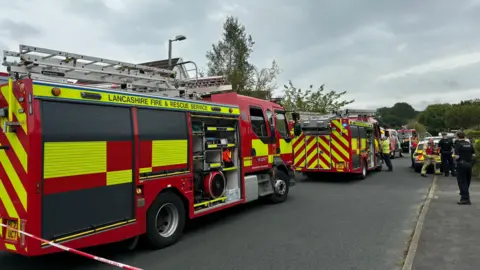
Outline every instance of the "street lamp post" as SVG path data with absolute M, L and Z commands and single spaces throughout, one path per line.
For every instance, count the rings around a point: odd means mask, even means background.
M 175 41 L 181 41 L 186 39 L 187 38 L 183 35 L 178 35 L 172 40 L 173 39 L 169 39 L 168 56 L 168 67 L 171 68 L 172 68 L 172 43 Z

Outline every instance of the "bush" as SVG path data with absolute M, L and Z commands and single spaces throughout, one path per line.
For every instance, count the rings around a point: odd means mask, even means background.
M 469 129 L 465 130 L 465 135 L 469 138 L 474 138 L 478 140 L 479 138 L 480 140 L 480 130 L 476 129 Z
M 480 178 L 480 139 L 476 139 L 476 140 L 474 144 L 476 156 L 476 162 L 473 169 L 473 177 Z

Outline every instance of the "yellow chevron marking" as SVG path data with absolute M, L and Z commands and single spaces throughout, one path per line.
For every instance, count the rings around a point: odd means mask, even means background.
M 25 171 L 26 172 L 28 171 L 28 167 L 27 160 L 28 162 L 27 154 L 16 133 L 5 133 L 10 146 L 11 146 Z M 13 98 L 14 106 L 12 107 L 15 115 L 22 128 L 26 134 L 28 134 L 26 118 L 26 114 L 18 112 L 17 108 L 21 108 L 20 104 L 16 98 Z M 2 87 L 1 90 L 2 94 L 5 98 L 6 102 L 8 93 L 9 95 L 8 87 Z M 3 126 L 7 118 L 1 118 L 0 125 Z
M 341 146 L 336 141 L 332 140 L 331 143 L 332 144 L 337 148 L 336 150 L 340 152 L 342 154 L 347 158 L 350 156 L 348 152 Z
M 332 120 L 332 122 L 335 126 L 337 128 L 342 131 L 344 130 L 344 127 L 342 125 L 339 121 L 340 120 Z
M 317 166 L 317 164 L 318 163 L 314 162 L 313 165 L 309 165 L 312 160 L 317 160 L 317 151 L 314 151 L 310 153 L 307 158 L 307 164 L 308 168 L 312 168 Z
M 308 144 L 306 148 L 307 152 L 306 150 L 307 154 L 311 148 L 315 146 L 316 142 L 315 138 L 314 140 L 313 140 L 310 142 Z M 308 141 L 311 137 L 309 136 L 308 139 L 305 140 Z
M 299 164 L 298 165 L 299 161 L 306 155 L 305 143 L 306 139 L 303 136 L 301 140 L 300 137 L 296 137 L 297 140 L 300 140 L 299 144 L 297 146 L 294 150 L 294 164 L 298 164 L 297 167 L 301 168 L 305 167 L 305 164 L 306 160 Z M 303 147 L 303 151 L 302 149 Z
M 0 150 L 0 162 L 4 168 L 4 169 L 14 188 L 16 193 L 20 200 L 23 207 L 24 207 L 25 211 L 27 211 L 27 193 L 18 175 L 8 157 L 5 152 L 5 150 Z
M 330 169 L 330 165 L 332 162 L 330 158 L 330 147 L 324 147 L 329 150 L 328 155 L 324 152 L 321 153 L 321 155 L 325 161 L 328 163 L 324 163 L 323 160 L 320 160 L 323 164 L 325 169 Z M 322 143 L 322 141 L 319 142 Z M 324 145 L 323 143 L 322 145 Z
M 324 140 L 320 139 L 319 141 L 320 143 L 323 147 L 323 148 L 328 150 L 329 152 L 328 154 L 331 154 L 332 152 L 332 150 L 329 144 L 327 144 Z M 331 158 L 327 153 L 322 153 L 322 157 L 326 158 L 324 159 L 327 160 L 330 164 L 331 162 Z M 326 141 L 330 141 L 328 136 L 324 138 L 328 140 Z M 326 166 L 330 167 L 329 165 Z
M 21 164 L 24 169 L 25 172 L 28 172 L 28 168 L 27 164 L 28 158 L 27 154 L 16 133 L 5 133 L 6 136 L 9 142 Z
M 334 130 L 333 129 L 332 133 L 334 136 L 336 138 L 342 142 L 346 147 L 349 147 L 349 143 L 347 139 L 341 135 L 338 131 Z
M 332 147 L 331 150 L 331 155 L 335 157 L 339 162 L 344 161 L 344 160 Z
M 304 167 L 305 166 L 304 164 L 305 162 L 300 163 L 302 164 L 298 164 L 298 163 L 302 158 L 305 154 L 306 153 L 301 153 L 301 155 L 299 154 L 295 156 L 295 158 L 294 163 L 299 165 L 296 166 L 300 167 Z
M 300 151 L 301 148 L 305 146 L 305 142 L 303 139 L 302 141 L 298 143 L 294 150 L 295 153 Z
M 1 180 L 0 181 L 0 200 L 3 204 L 6 210 L 9 217 L 18 219 L 18 214 L 11 199 L 8 194 L 6 189 Z M 1 228 L 0 230 L 1 232 Z
M 16 98 L 17 97 L 13 98 L 13 103 L 14 103 L 12 107 L 13 108 L 13 112 L 25 133 L 26 134 L 28 134 L 27 129 L 26 113 L 21 113 L 17 110 L 22 107 Z M 9 94 L 10 94 L 8 90 L 8 86 L 4 86 L 6 87 L 1 87 L 1 92 L 7 102 L 8 102 L 8 98 Z

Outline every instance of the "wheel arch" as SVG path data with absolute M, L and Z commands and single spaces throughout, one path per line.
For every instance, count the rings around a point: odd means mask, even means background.
M 166 193 L 172 193 L 178 196 L 181 200 L 186 213 L 188 218 L 190 218 L 190 206 L 189 208 L 190 203 L 189 201 L 184 194 L 180 192 L 177 188 L 173 187 L 169 187 L 162 190 L 157 196 L 158 197 Z M 150 206 L 151 208 L 151 205 Z

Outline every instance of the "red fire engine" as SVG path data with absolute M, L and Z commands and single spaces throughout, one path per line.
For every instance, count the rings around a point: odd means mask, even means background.
M 367 176 L 367 172 L 373 170 L 381 170 L 382 163 L 379 154 L 379 150 L 380 130 L 378 122 L 373 118 L 374 111 L 348 109 L 343 112 L 338 112 L 331 114 L 323 114 L 307 112 L 299 112 L 301 129 L 301 134 L 296 134 L 293 145 L 294 163 L 295 169 L 308 175 L 321 172 L 335 172 L 359 174 L 363 180 Z
M 16 233 L 14 228 L 72 248 L 80 248 L 131 239 L 134 244 L 141 235 L 154 248 L 166 247 L 176 242 L 181 235 L 187 220 L 262 198 L 278 203 L 285 201 L 293 184 L 292 148 L 284 109 L 275 103 L 230 93 L 207 93 L 216 89 L 228 90 L 232 87 L 223 84 L 223 77 L 190 80 L 174 79 L 172 70 L 132 64 L 36 47 L 20 45 L 20 52 L 5 52 L 5 62 L 10 76 L 7 84 L 0 85 L 0 117 L 3 130 L 0 134 L 0 223 L 9 227 L 0 229 L 0 249 L 28 256 L 35 256 L 60 251 L 54 247 Z M 98 88 L 99 84 L 115 84 L 121 87 L 117 91 Z M 66 79 L 80 80 L 82 85 L 71 84 Z M 10 62 L 9 57 L 20 57 L 20 62 Z

